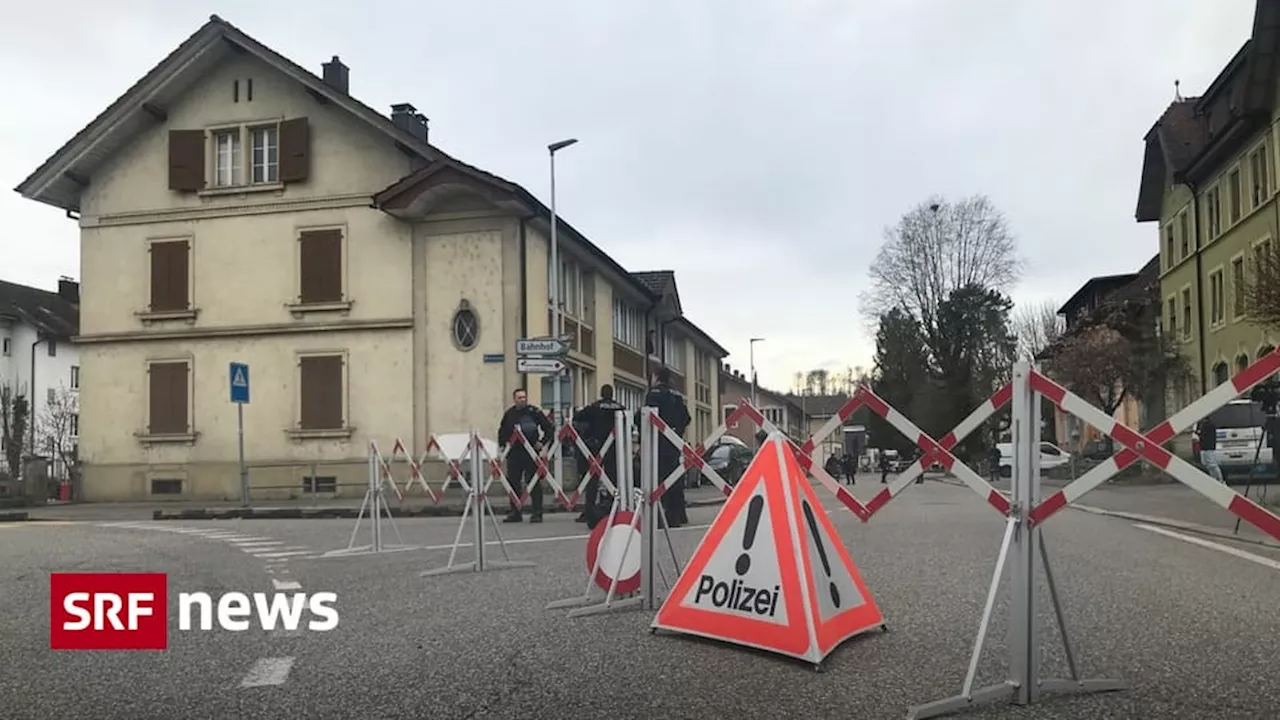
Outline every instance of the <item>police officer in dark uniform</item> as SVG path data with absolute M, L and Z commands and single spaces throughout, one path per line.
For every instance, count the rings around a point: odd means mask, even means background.
M 511 440 L 516 428 L 520 429 L 535 451 L 555 436 L 555 428 L 540 409 L 528 403 L 527 390 L 518 387 L 513 394 L 514 404 L 505 411 L 500 422 L 497 440 L 500 448 L 506 447 Z M 536 479 L 536 462 L 523 443 L 515 443 L 507 456 L 507 466 L 508 480 L 516 493 L 522 494 L 525 486 Z M 537 523 L 542 521 L 543 508 L 542 487 L 535 487 L 530 492 L 533 508 L 530 522 Z M 513 505 L 504 522 L 520 522 L 522 518 L 521 509 Z
M 615 412 L 625 410 L 625 406 L 614 400 L 613 386 L 606 384 L 601 387 L 599 399 L 579 411 L 574 420 L 575 428 L 592 454 L 599 456 L 600 452 L 616 425 Z M 598 478 L 591 476 L 586 485 L 584 493 L 584 512 L 579 516 L 578 521 L 587 523 L 589 528 L 593 528 L 605 514 L 600 504 L 600 484 Z M 617 439 L 600 460 L 608 479 L 616 486 L 616 455 Z M 582 476 L 587 478 L 585 457 L 579 468 L 583 470 Z
M 657 408 L 659 417 L 679 435 L 683 436 L 691 420 L 684 395 L 670 387 L 670 370 L 664 367 L 660 367 L 652 373 L 651 384 L 644 405 Z M 682 478 L 661 496 L 666 521 L 669 527 L 679 527 L 688 523 L 684 492 L 684 483 Z M 681 465 L 682 452 L 664 437 L 658 440 L 658 482 L 662 482 Z

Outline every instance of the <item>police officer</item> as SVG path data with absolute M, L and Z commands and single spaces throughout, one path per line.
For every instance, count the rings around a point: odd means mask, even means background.
M 527 390 L 518 387 L 513 394 L 514 404 L 508 408 L 502 416 L 498 432 L 498 445 L 503 449 L 511 440 L 515 431 L 518 427 L 535 451 L 555 436 L 555 428 L 540 409 L 528 403 Z M 530 455 L 524 443 L 517 442 L 511 449 L 507 457 L 508 480 L 516 493 L 522 494 L 527 484 L 536 481 L 536 465 L 534 457 Z M 537 487 L 530 490 L 533 507 L 530 523 L 542 522 L 543 507 L 542 488 Z M 520 508 L 513 504 L 504 522 L 521 522 L 522 516 Z
M 683 436 L 691 420 L 684 395 L 670 387 L 670 370 L 660 366 L 652 373 L 651 384 L 644 405 L 657 408 L 659 417 L 679 435 Z M 679 527 L 688 523 L 684 492 L 684 484 L 682 478 L 661 496 L 666 521 L 669 527 Z M 661 438 L 658 443 L 658 482 L 663 481 L 681 465 L 682 452 L 669 441 Z
M 574 420 L 575 428 L 592 454 L 597 456 L 616 426 L 615 412 L 625 410 L 625 406 L 615 401 L 613 387 L 608 384 L 601 386 L 599 399 L 579 411 Z M 584 492 L 584 512 L 579 516 L 578 521 L 587 523 L 589 528 L 593 528 L 603 516 L 600 504 L 600 485 L 598 477 L 590 476 Z M 600 460 L 606 475 L 616 487 L 616 440 Z M 588 477 L 584 471 L 583 477 Z

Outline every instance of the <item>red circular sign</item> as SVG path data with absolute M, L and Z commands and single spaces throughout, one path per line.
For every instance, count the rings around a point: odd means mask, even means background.
M 586 558 L 588 574 L 595 568 L 594 582 L 601 588 L 608 591 L 616 573 L 624 576 L 617 578 L 616 593 L 627 594 L 637 591 L 640 586 L 640 570 L 641 540 L 639 528 L 631 527 L 634 517 L 631 512 L 621 511 L 615 514 L 611 523 L 602 521 L 596 525 L 588 539 Z M 600 567 L 596 567 L 597 559 L 601 560 Z M 601 558 L 602 545 L 606 549 Z

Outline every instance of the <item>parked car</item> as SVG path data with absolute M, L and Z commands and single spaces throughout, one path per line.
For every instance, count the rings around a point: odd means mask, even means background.
M 753 450 L 738 438 L 730 435 L 723 435 L 716 443 L 705 449 L 703 456 L 708 466 L 718 474 L 730 485 L 735 485 L 749 465 L 754 456 Z
M 1054 444 L 1047 442 L 1040 442 L 1040 468 L 1042 472 L 1065 466 L 1071 462 L 1071 455 Z M 998 443 L 997 447 L 1000 452 L 999 472 L 1001 477 L 1011 477 L 1012 473 L 1013 449 L 1013 443 Z
M 1259 403 L 1246 399 L 1232 400 L 1211 414 L 1210 418 L 1216 429 L 1216 448 L 1213 452 L 1224 475 L 1246 475 L 1254 467 L 1256 454 L 1257 475 L 1268 475 L 1272 472 L 1273 450 L 1264 443 L 1259 447 L 1263 434 L 1263 424 L 1266 418 Z M 1193 448 L 1200 449 L 1198 430 L 1193 435 Z

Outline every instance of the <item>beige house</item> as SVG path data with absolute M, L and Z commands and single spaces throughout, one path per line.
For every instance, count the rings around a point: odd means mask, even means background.
M 758 402 L 758 408 L 767 420 L 799 442 L 803 442 L 809 435 L 808 426 L 804 410 L 795 397 L 759 386 L 753 387 L 751 380 L 746 374 L 725 364 L 720 371 L 720 391 L 724 417 L 722 421 L 727 421 L 740 404 L 752 402 L 753 389 Z M 759 428 L 751 420 L 743 418 L 728 428 L 728 433 L 749 445 L 754 447 Z
M 238 498 L 236 407 L 229 401 L 229 362 L 250 365 L 251 403 L 245 407 L 245 440 L 255 498 L 299 496 L 315 477 L 321 491 L 360 494 L 370 440 L 387 449 L 399 437 L 417 454 L 432 434 L 480 430 L 491 437 L 514 388 L 528 386 L 533 402 L 543 402 L 541 377 L 516 372 L 514 341 L 549 334 L 549 210 L 526 189 L 450 157 L 429 143 L 426 118 L 404 103 L 384 117 L 349 95 L 349 71 L 336 56 L 315 76 L 215 16 L 17 187 L 22 196 L 64 209 L 81 227 L 82 291 L 80 338 L 82 372 L 80 453 L 86 499 Z M 717 366 L 727 353 L 680 312 L 678 299 L 632 274 L 562 220 L 561 257 L 573 405 L 589 402 L 603 383 L 615 383 L 621 401 L 638 408 L 649 368 L 666 357 L 690 379 L 690 410 L 703 424 L 719 416 Z

